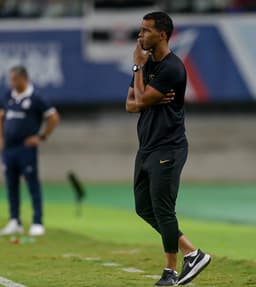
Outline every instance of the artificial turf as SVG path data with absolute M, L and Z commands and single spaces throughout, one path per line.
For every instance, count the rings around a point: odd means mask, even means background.
M 88 196 L 83 205 L 82 215 L 78 215 L 76 208 L 74 197 L 68 185 L 61 184 L 59 185 L 45 185 L 45 224 L 47 228 L 47 235 L 33 242 L 23 237 L 20 244 L 10 243 L 10 237 L 0 237 L 0 276 L 4 277 L 31 287 L 52 286 L 57 287 L 68 286 L 88 286 L 92 287 L 109 286 L 113 287 L 132 286 L 153 286 L 155 280 L 144 275 L 159 275 L 164 264 L 164 259 L 159 236 L 153 230 L 134 214 L 131 187 L 127 185 L 88 185 Z M 213 261 L 209 268 L 193 282 L 195 286 L 222 286 L 229 287 L 256 286 L 256 251 L 255 247 L 256 229 L 250 220 L 230 220 L 230 217 L 219 218 L 219 214 L 204 218 L 196 214 L 189 216 L 182 211 L 184 206 L 188 207 L 181 195 L 179 202 L 180 227 L 194 244 L 213 255 Z M 27 230 L 31 215 L 30 205 L 23 191 L 22 218 Z M 2 193 L 0 197 L 1 213 L 0 222 L 2 226 L 7 221 L 7 206 Z M 143 270 L 143 273 L 128 273 L 121 269 L 131 267 Z M 220 190 L 225 191 L 227 187 L 221 186 L 217 187 L 211 186 L 212 192 L 216 191 L 221 194 Z M 118 266 L 103 266 L 107 262 L 121 264 Z M 183 191 L 184 196 L 193 190 L 188 184 L 187 191 Z M 216 202 L 210 196 L 209 207 Z M 237 196 L 246 201 L 246 196 L 240 196 L 237 190 Z M 247 186 L 247 193 L 251 194 L 252 189 Z M 243 222 L 247 224 L 235 224 L 230 222 Z M 195 196 L 198 191 L 193 191 Z M 201 185 L 203 191 L 205 186 Z M 245 190 L 243 186 L 241 193 Z M 96 260 L 87 260 L 91 258 Z

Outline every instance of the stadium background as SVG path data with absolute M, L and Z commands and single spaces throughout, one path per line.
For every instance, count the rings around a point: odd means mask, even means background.
M 170 47 L 183 59 L 188 71 L 187 108 L 186 126 L 190 147 L 190 155 L 184 171 L 178 207 L 178 214 L 184 227 L 196 242 L 216 256 L 216 264 L 211 271 L 216 273 L 218 265 L 224 264 L 223 257 L 233 260 L 251 260 L 243 262 L 248 272 L 244 281 L 235 278 L 237 261 L 227 261 L 223 268 L 229 275 L 230 282 L 223 284 L 221 274 L 215 286 L 256 286 L 255 269 L 255 259 L 256 253 L 254 245 L 256 217 L 255 207 L 256 195 L 255 156 L 256 136 L 255 131 L 256 83 L 255 79 L 256 55 L 256 34 L 255 1 L 208 0 L 180 1 L 32 1 L 2 1 L 0 7 L 0 95 L 6 90 L 8 69 L 15 64 L 23 64 L 28 68 L 32 81 L 45 97 L 50 99 L 59 109 L 62 120 L 57 130 L 47 143 L 41 146 L 40 168 L 43 181 L 45 202 L 45 222 L 50 231 L 47 236 L 58 244 L 59 236 L 67 237 L 66 254 L 74 251 L 76 260 L 82 255 L 91 255 L 89 246 L 82 246 L 82 251 L 72 249 L 73 235 L 86 236 L 86 242 L 96 239 L 101 241 L 102 250 L 107 242 L 136 245 L 151 244 L 159 246 L 159 238 L 133 214 L 132 182 L 134 157 L 137 149 L 136 127 L 137 115 L 126 114 L 124 107 L 127 90 L 131 77 L 132 55 L 142 15 L 149 11 L 163 9 L 172 15 L 176 28 Z M 11 255 L 13 251 L 8 246 L 8 240 L 1 239 L 2 257 L 10 257 L 9 264 L 0 272 L 0 276 L 7 277 L 30 286 L 63 286 L 46 273 L 40 285 L 32 275 L 15 269 L 15 262 L 26 265 Z M 81 179 L 88 193 L 83 205 L 83 215 L 77 216 L 74 208 L 75 198 L 66 176 L 71 170 Z M 0 209 L 0 221 L 3 225 L 7 218 L 4 181 L 1 174 Z M 30 222 L 30 208 L 27 193 L 24 186 L 22 193 L 23 199 L 23 218 L 26 223 Z M 38 248 L 50 253 L 51 247 L 39 240 L 33 248 L 40 258 Z M 125 286 L 130 277 L 122 284 L 109 275 L 109 286 Z M 212 286 L 210 270 L 203 278 L 203 286 Z M 24 260 L 29 253 L 25 244 L 18 252 Z M 75 277 L 75 285 L 66 282 L 65 286 L 99 286 L 91 284 L 84 285 Z M 144 286 L 144 281 L 137 281 L 138 285 L 129 281 L 131 286 Z M 32 250 L 30 261 L 32 271 L 33 254 Z M 64 251 L 55 255 L 62 258 Z M 46 265 L 49 259 L 42 255 Z M 72 262 L 66 262 L 68 268 Z M 124 236 L 119 238 L 120 231 Z M 81 267 L 90 270 L 89 266 Z

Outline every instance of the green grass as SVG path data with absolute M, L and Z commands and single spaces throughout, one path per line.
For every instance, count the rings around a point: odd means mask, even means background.
M 96 241 L 82 235 L 61 230 L 54 230 L 49 230 L 48 235 L 33 244 L 23 245 L 12 245 L 5 239 L 1 240 L 2 251 L 0 256 L 1 262 L 5 262 L 1 266 L 1 276 L 3 276 L 32 287 L 56 287 L 60 286 L 75 287 L 97 287 L 102 286 L 111 287 L 134 286 L 138 287 L 153 286 L 154 280 L 143 276 L 159 274 L 163 264 L 162 254 L 157 246 L 144 244 L 132 246 L 124 244 L 113 244 L 102 241 Z M 256 286 L 255 263 L 247 261 L 236 261 L 225 258 L 214 257 L 213 262 L 209 267 L 199 278 L 194 281 L 196 286 L 235 286 L 239 287 L 244 286 Z M 120 269 L 124 267 L 135 267 L 146 271 L 141 274 L 129 274 Z M 119 267 L 108 267 L 101 265 L 105 262 L 114 262 L 123 265 Z M 99 261 L 85 261 L 89 257 L 100 257 Z M 73 257 L 67 258 L 63 257 L 68 254 L 74 254 Z
M 5 277 L 30 287 L 70 287 L 82 286 L 98 287 L 103 286 L 110 287 L 134 286 L 138 287 L 153 286 L 155 280 L 143 276 L 160 274 L 164 263 L 163 253 L 159 236 L 153 230 L 133 213 L 133 202 L 130 186 L 118 185 L 112 186 L 89 186 L 87 202 L 83 206 L 83 216 L 77 216 L 72 194 L 67 186 L 62 185 L 50 186 L 46 185 L 45 223 L 47 227 L 47 235 L 33 243 L 20 244 L 16 245 L 9 242 L 10 238 L 0 238 L 0 276 Z M 207 286 L 234 287 L 251 287 L 256 286 L 256 251 L 255 247 L 256 229 L 254 225 L 249 225 L 250 221 L 245 225 L 231 223 L 227 217 L 227 222 L 222 222 L 218 218 L 211 217 L 206 221 L 199 216 L 195 216 L 189 219 L 183 214 L 180 220 L 180 225 L 182 229 L 195 245 L 213 254 L 213 263 L 194 281 L 194 286 L 203 287 Z M 26 195 L 22 207 L 22 214 L 27 230 L 31 212 Z M 0 225 L 4 224 L 7 219 L 7 206 L 1 195 L 1 212 Z M 132 267 L 142 269 L 145 273 L 127 273 L 120 269 L 124 267 Z M 114 262 L 122 265 L 117 267 L 102 266 L 103 262 Z M 99 261 L 86 261 L 87 257 L 101 257 Z M 75 254 L 73 257 L 64 258 L 63 254 Z M 212 191 L 222 189 L 213 186 Z M 208 207 L 213 201 L 210 196 Z M 240 197 L 238 190 L 234 197 Z M 247 188 L 247 193 L 251 194 L 250 188 Z M 179 204 L 184 205 L 182 197 Z

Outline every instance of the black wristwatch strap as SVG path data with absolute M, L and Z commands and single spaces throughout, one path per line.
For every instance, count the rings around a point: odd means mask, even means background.
M 42 134 L 40 134 L 39 137 L 41 141 L 46 141 L 47 140 L 47 136 L 46 136 Z

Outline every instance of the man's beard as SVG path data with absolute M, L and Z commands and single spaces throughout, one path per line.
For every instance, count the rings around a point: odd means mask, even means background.
M 144 47 L 146 46 L 142 44 L 142 49 L 145 51 L 152 51 L 154 49 L 151 47 Z

